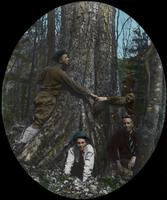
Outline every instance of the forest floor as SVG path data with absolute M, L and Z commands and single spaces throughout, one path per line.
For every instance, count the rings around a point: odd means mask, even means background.
M 38 167 L 38 170 L 35 166 L 31 166 L 25 165 L 23 163 L 23 167 L 32 178 L 42 186 L 46 189 L 58 195 L 69 198 L 76 199 L 87 199 L 94 198 L 106 195 L 118 189 L 129 181 L 132 178 L 129 176 L 113 176 L 97 177 L 93 177 L 89 178 L 86 182 L 83 182 L 79 179 L 75 177 L 69 176 L 64 175 L 64 174 L 60 168 L 55 166 L 54 169 L 45 169 L 41 168 L 40 170 Z M 14 131 L 10 132 L 10 135 L 8 135 L 11 146 L 16 155 L 18 143 L 14 141 L 18 140 L 20 136 L 19 136 L 18 132 L 20 133 L 23 128 L 22 126 L 18 126 Z
M 69 198 L 78 199 L 85 199 L 94 198 L 106 195 L 110 193 L 119 188 L 128 182 L 129 178 L 130 177 L 123 177 L 123 178 L 119 176 L 94 177 L 89 178 L 86 182 L 83 182 L 79 179 L 75 177 L 69 176 L 64 175 L 60 169 L 58 168 L 53 169 L 55 170 L 30 170 L 27 168 L 29 175 L 36 181 L 46 189 L 58 195 Z

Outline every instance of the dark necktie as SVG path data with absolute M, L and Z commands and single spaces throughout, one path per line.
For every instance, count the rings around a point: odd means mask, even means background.
M 128 138 L 129 142 L 129 144 L 130 152 L 133 154 L 131 155 L 135 155 L 135 148 L 133 140 L 131 135 L 129 134 Z

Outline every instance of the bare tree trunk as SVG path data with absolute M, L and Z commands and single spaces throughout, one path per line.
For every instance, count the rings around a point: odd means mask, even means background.
M 49 12 L 48 15 L 48 29 L 47 36 L 48 48 L 47 63 L 48 64 L 50 64 L 51 63 L 55 48 L 55 10 L 53 10 Z
M 37 25 L 39 24 L 36 24 L 35 27 L 35 32 L 33 40 L 33 47 L 32 58 L 32 62 L 29 76 L 28 81 L 28 86 L 27 97 L 26 110 L 25 108 L 26 118 L 25 116 L 26 120 L 26 125 L 30 124 L 29 123 L 30 115 L 32 112 L 30 110 L 30 105 L 32 102 L 32 96 L 33 80 L 34 73 L 36 62 L 36 55 L 37 43 L 36 39 L 37 41 Z
M 152 45 L 148 51 L 146 57 L 146 65 L 148 72 L 148 84 L 147 99 L 147 103 L 146 114 L 145 114 L 143 122 L 139 128 L 141 130 L 139 130 L 141 138 L 141 145 L 140 150 L 141 148 L 140 156 L 139 161 L 140 159 L 140 165 L 143 166 L 144 164 L 149 158 L 153 152 L 156 146 L 156 145 L 161 133 L 164 121 L 165 116 L 164 111 L 165 113 L 166 91 L 165 82 L 162 64 L 159 56 L 154 46 Z
M 62 22 L 60 43 L 60 47 L 69 49 L 71 61 L 71 65 L 67 71 L 70 77 L 81 85 L 92 91 L 97 93 L 99 95 L 108 95 L 115 94 L 117 78 L 117 73 L 115 63 L 115 46 L 113 46 L 113 42 L 115 39 L 114 20 L 115 14 L 115 10 L 107 5 L 93 2 L 80 2 L 67 5 L 62 8 Z M 49 166 L 53 167 L 59 162 L 63 167 L 63 161 L 65 148 L 65 144 L 69 142 L 74 132 L 80 129 L 84 129 L 90 137 L 96 153 L 96 162 L 99 174 L 104 174 L 105 172 L 107 162 L 105 162 L 107 140 L 110 133 L 108 129 L 110 126 L 110 120 L 109 111 L 105 110 L 105 116 L 100 119 L 94 119 L 92 114 L 91 99 L 89 102 L 74 95 L 64 90 L 59 97 L 58 96 L 56 107 L 53 114 L 43 127 L 41 131 L 29 145 L 28 143 L 19 158 L 23 161 L 39 167 Z

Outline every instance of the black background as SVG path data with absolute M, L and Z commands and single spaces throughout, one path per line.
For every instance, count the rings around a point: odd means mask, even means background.
M 18 41 L 24 33 L 36 20 L 49 11 L 60 5 L 67 3 L 67 1 L 58 0 L 40 0 L 28 1 L 24 0 L 20 1 L 19 0 L 9 1 L 0 1 L 0 46 L 0 64 L 1 86 L 2 84 L 3 78 L 9 58 Z M 159 199 L 162 196 L 166 196 L 167 192 L 167 145 L 166 122 L 157 147 L 149 161 L 138 175 L 131 181 L 120 189 L 113 192 L 110 196 L 110 198 L 136 199 L 137 197 L 144 198 L 157 195 Z M 53 199 L 58 197 L 56 195 L 44 189 L 29 177 L 17 161 L 12 152 L 8 143 L 3 126 L 1 127 L 0 149 L 1 154 L 0 161 L 1 173 L 0 180 L 1 184 L 0 191 L 0 198 L 3 199 L 3 198 L 7 199 L 11 197 L 15 199 L 36 198 Z M 105 2 L 109 2 L 114 6 L 124 11 L 136 20 L 141 25 L 151 38 L 159 53 L 164 68 L 165 76 L 166 74 L 166 69 L 167 57 L 165 49 L 167 45 L 167 31 L 166 25 L 167 11 L 164 0 L 154 1 L 152 2 L 140 0 L 111 0 Z M 105 198 L 109 198 L 108 194 Z

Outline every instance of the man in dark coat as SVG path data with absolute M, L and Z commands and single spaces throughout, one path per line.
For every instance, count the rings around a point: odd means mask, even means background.
M 130 172 L 131 174 L 135 174 L 136 172 L 135 163 L 136 165 L 136 160 L 138 156 L 138 145 L 139 143 L 138 136 L 135 130 L 134 123 L 131 117 L 132 116 L 127 115 L 122 118 L 123 128 L 118 130 L 111 138 L 110 142 L 108 146 L 109 157 L 110 157 L 112 164 L 113 172 L 116 171 L 119 173 Z
M 23 136 L 20 142 L 22 143 L 26 143 L 30 141 L 32 137 L 34 137 L 42 126 L 47 120 L 51 115 L 56 105 L 56 101 L 58 96 L 62 90 L 66 88 L 66 89 L 71 90 L 76 94 L 77 94 L 83 97 L 94 97 L 92 98 L 98 97 L 92 93 L 88 90 L 82 87 L 77 83 L 70 79 L 68 75 L 64 70 L 69 64 L 69 58 L 67 53 L 65 50 L 61 50 L 56 53 L 54 57 L 54 61 L 57 63 L 53 66 L 50 66 L 45 68 L 39 76 L 38 82 L 40 85 L 40 90 L 36 97 L 34 101 L 35 106 L 35 110 L 33 118 L 33 123 L 24 131 Z

